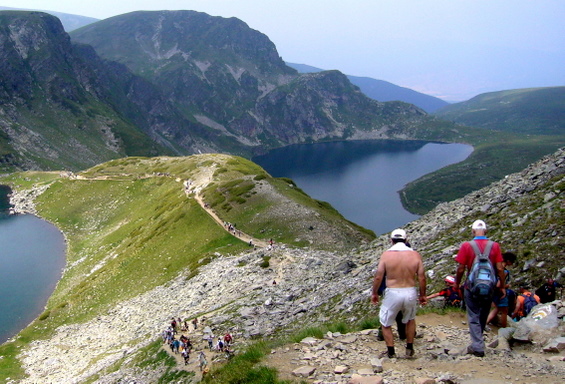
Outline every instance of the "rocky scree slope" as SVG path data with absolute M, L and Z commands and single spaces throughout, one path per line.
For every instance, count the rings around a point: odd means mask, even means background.
M 308 249 L 294 249 L 281 246 L 271 251 L 261 249 L 242 253 L 238 256 L 217 258 L 197 275 L 187 280 L 188 271 L 169 283 L 121 303 L 103 315 L 86 323 L 61 326 L 50 339 L 34 342 L 19 355 L 29 377 L 22 382 L 60 382 L 71 376 L 73 382 L 80 382 L 97 374 L 97 382 L 104 383 L 124 379 L 150 383 L 159 373 L 159 368 L 151 371 L 136 366 L 136 353 L 158 338 L 171 316 L 191 317 L 197 315 L 206 317 L 208 325 L 219 332 L 230 331 L 240 340 L 292 332 L 311 325 L 342 321 L 353 324 L 376 313 L 369 303 L 370 284 L 379 254 L 389 246 L 388 236 L 383 236 L 350 252 L 331 252 Z M 490 223 L 490 237 L 499 241 L 505 250 L 511 243 L 540 250 L 557 248 L 557 252 L 547 256 L 536 250 L 536 258 L 548 257 L 552 260 L 563 260 L 563 178 L 565 166 L 565 150 L 561 150 L 524 170 L 462 199 L 442 205 L 425 216 L 406 226 L 413 246 L 424 254 L 426 269 L 435 271 L 434 277 L 429 279 L 430 291 L 443 279 L 443 273 L 452 272 L 455 267 L 452 257 L 459 240 L 470 238 L 469 224 L 477 217 Z M 516 281 L 536 281 L 536 271 L 521 267 L 514 275 Z M 70 347 L 78 342 L 89 343 L 89 353 L 75 354 Z M 539 215 L 549 236 L 524 237 L 526 233 L 542 234 L 537 222 Z M 545 270 L 564 276 L 565 270 L 558 270 L 560 263 L 547 263 Z M 504 224 L 504 220 L 514 220 L 513 224 L 519 225 L 517 234 Z M 259 266 L 265 255 L 270 255 L 270 266 L 266 268 Z M 105 374 L 107 367 L 120 366 L 116 372 Z M 531 363 L 532 373 L 546 368 L 539 366 Z M 220 279 L 223 284 L 209 284 Z

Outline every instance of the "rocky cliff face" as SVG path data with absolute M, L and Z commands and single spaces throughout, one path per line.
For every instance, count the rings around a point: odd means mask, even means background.
M 7 148 L 6 155 L 16 159 L 12 162 L 22 168 L 43 169 L 66 167 L 73 168 L 83 167 L 113 158 L 136 153 L 149 155 L 159 147 L 161 153 L 164 149 L 155 143 L 129 120 L 127 114 L 143 116 L 139 108 L 121 98 L 117 90 L 124 89 L 133 76 L 124 69 L 113 72 L 98 58 L 92 49 L 73 47 L 58 18 L 39 12 L 0 12 L 0 62 L 0 76 L 2 80 L 0 88 L 0 126 L 2 133 L 0 140 Z M 140 128 L 149 127 L 151 122 L 138 121 Z

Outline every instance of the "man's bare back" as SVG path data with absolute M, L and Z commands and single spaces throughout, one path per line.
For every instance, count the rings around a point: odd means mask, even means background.
M 419 271 L 420 267 L 423 272 L 422 257 L 415 251 L 387 251 L 382 254 L 379 266 L 379 270 L 382 267 L 387 278 L 386 283 L 387 288 L 396 288 L 415 287 L 415 276 Z
M 426 303 L 425 293 L 426 291 L 426 284 L 423 264 L 421 255 L 417 252 L 407 247 L 402 244 L 386 251 L 382 254 L 380 259 L 373 283 L 373 292 L 371 300 L 373 304 L 379 303 L 378 289 L 386 274 L 386 288 L 407 288 L 416 286 L 415 276 L 418 275 L 419 296 L 421 305 Z

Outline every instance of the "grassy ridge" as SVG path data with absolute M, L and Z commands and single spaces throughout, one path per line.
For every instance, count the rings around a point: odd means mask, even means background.
M 565 87 L 548 87 L 542 88 L 519 89 L 488 93 L 477 96 L 465 102 L 449 105 L 436 112 L 438 117 L 469 126 L 480 127 L 495 130 L 540 135 L 563 135 L 565 131 Z
M 250 183 L 281 183 L 268 175 L 262 168 L 243 158 L 221 155 L 199 155 L 183 158 L 129 158 L 116 160 L 97 166 L 70 178 L 54 172 L 29 172 L 14 174 L 0 179 L 1 183 L 10 185 L 16 190 L 28 189 L 33 186 L 50 186 L 36 200 L 37 210 L 41 216 L 58 226 L 64 234 L 68 243 L 66 271 L 46 305 L 46 310 L 13 341 L 0 346 L 0 383 L 9 377 L 16 380 L 25 376 L 16 355 L 33 341 L 49 338 L 58 326 L 84 322 L 96 317 L 125 300 L 145 292 L 176 278 L 183 272 L 187 279 L 199 272 L 198 268 L 219 255 L 235 254 L 249 248 L 247 244 L 229 234 L 205 212 L 192 195 L 185 195 L 183 182 L 214 175 L 212 185 L 225 185 L 228 196 L 244 198 L 233 202 L 237 208 L 230 211 L 231 217 L 241 223 L 242 211 L 261 216 L 274 205 L 263 199 L 264 203 L 243 197 L 254 188 Z M 301 192 L 292 191 L 299 194 L 304 202 L 317 207 L 320 217 L 312 221 L 321 227 L 351 227 L 337 212 L 309 198 Z M 298 233 L 283 220 L 270 223 L 270 227 L 284 239 L 295 239 Z M 260 231 L 248 226 L 252 234 L 259 235 Z M 240 180 L 249 180 L 240 187 Z M 369 240 L 373 236 L 362 233 Z
M 402 190 L 400 195 L 403 206 L 409 211 L 416 214 L 425 214 L 442 202 L 454 200 L 503 178 L 505 175 L 519 171 L 548 154 L 565 145 L 565 136 L 531 136 L 506 134 L 504 140 L 494 140 L 490 142 L 485 140 L 481 143 L 473 143 L 475 151 L 465 161 L 449 166 L 430 174 L 424 176 L 410 183 Z

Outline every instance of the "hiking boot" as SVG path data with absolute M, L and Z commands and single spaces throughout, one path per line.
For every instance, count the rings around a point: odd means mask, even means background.
M 386 350 L 382 352 L 377 356 L 382 359 L 383 358 L 388 357 L 390 359 L 396 358 L 397 357 L 396 354 L 389 355 L 388 350 Z
M 377 337 L 376 336 L 377 340 L 378 341 L 384 341 L 384 337 L 381 331 L 379 331 Z
M 405 358 L 410 359 L 414 357 L 414 353 L 415 353 L 414 349 L 409 349 L 407 348 L 405 352 Z
M 485 355 L 484 351 L 478 352 L 480 351 L 474 351 L 469 345 L 467 348 L 467 354 L 469 354 L 473 355 L 477 357 L 481 357 L 481 358 L 485 356 Z

